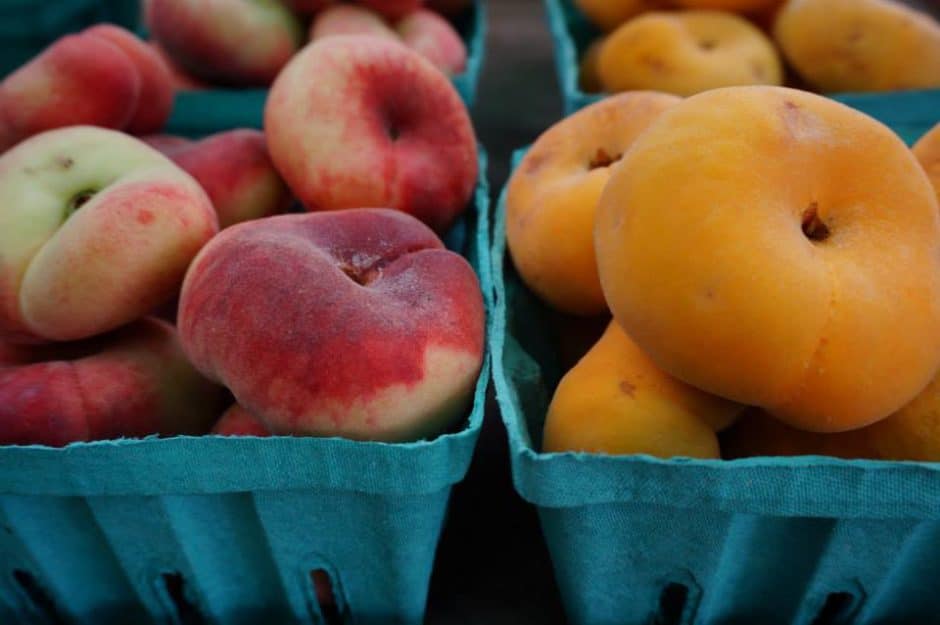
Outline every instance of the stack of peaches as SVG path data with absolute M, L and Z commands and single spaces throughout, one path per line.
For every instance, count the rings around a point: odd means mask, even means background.
M 510 254 L 523 282 L 557 314 L 551 317 L 568 342 L 593 324 L 603 330 L 559 382 L 546 416 L 543 450 L 708 458 L 766 455 L 827 455 L 847 458 L 940 461 L 940 126 L 928 132 L 911 151 L 889 127 L 849 107 L 810 92 L 775 86 L 739 86 L 712 90 L 684 99 L 660 92 L 636 91 L 611 96 L 559 122 L 536 141 L 513 174 L 506 193 L 506 233 Z
M 713 88 L 743 85 L 790 85 L 822 92 L 873 91 L 940 88 L 940 26 L 933 19 L 894 0 L 574 0 L 586 16 L 605 33 L 586 49 L 581 61 L 580 86 L 587 91 L 655 90 L 686 96 Z
M 197 141 L 158 134 L 171 108 L 172 86 L 166 65 L 153 48 L 120 27 L 100 25 L 60 40 L 0 83 L 0 420 L 0 443 L 63 445 L 73 442 L 154 435 L 225 434 L 342 436 L 359 440 L 405 441 L 434 436 L 456 425 L 467 410 L 483 357 L 484 309 L 478 280 L 466 260 L 445 248 L 440 238 L 469 205 L 478 173 L 476 139 L 466 108 L 445 72 L 401 40 L 365 35 L 323 36 L 292 56 L 274 80 L 266 106 L 264 132 L 242 128 Z M 171 32 L 185 32 L 190 16 L 162 12 L 161 23 Z M 200 4 L 154 0 L 148 6 L 154 19 L 162 7 Z M 241 41 L 249 54 L 257 50 L 254 41 Z
M 153 39 L 152 44 L 171 69 L 176 88 L 183 90 L 201 89 L 211 86 L 236 87 L 267 87 L 292 57 L 308 42 L 334 35 L 370 35 L 400 42 L 424 56 L 448 75 L 460 74 L 465 69 L 467 51 L 461 37 L 445 17 L 457 17 L 470 6 L 472 0 L 427 0 L 395 0 L 275 0 L 264 2 L 245 0 L 144 0 L 144 18 Z

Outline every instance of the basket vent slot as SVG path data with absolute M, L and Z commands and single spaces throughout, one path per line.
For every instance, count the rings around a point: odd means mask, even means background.
M 187 595 L 185 579 L 179 571 L 161 573 L 161 579 L 167 596 L 174 607 L 178 625 L 201 625 L 205 622 L 197 606 Z
M 344 621 L 335 594 L 332 580 L 328 572 L 324 569 L 315 569 L 310 572 L 310 577 L 323 625 L 342 625 Z
M 689 589 L 686 585 L 679 583 L 673 582 L 666 585 L 660 594 L 657 614 L 653 622 L 654 625 L 682 625 L 684 617 L 686 606 L 689 596 Z
M 845 592 L 833 592 L 828 595 L 820 611 L 812 622 L 812 625 L 843 625 L 848 623 L 855 611 L 856 599 L 851 593 Z
M 37 612 L 43 616 L 45 621 L 51 625 L 65 625 L 65 621 L 58 612 L 56 608 L 55 603 L 48 593 L 30 572 L 20 569 L 16 569 L 12 571 L 12 577 Z

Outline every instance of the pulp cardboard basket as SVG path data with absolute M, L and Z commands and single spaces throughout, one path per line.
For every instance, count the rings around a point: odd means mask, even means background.
M 401 444 L 358 442 L 336 438 L 183 437 L 79 443 L 64 448 L 0 446 L 0 622 L 4 625 L 199 625 L 276 625 L 324 623 L 313 580 L 315 570 L 330 577 L 340 621 L 359 625 L 418 624 L 422 621 L 435 552 L 452 487 L 467 471 L 482 422 L 490 363 L 487 355 L 467 419 L 453 431 L 429 441 Z M 481 172 L 473 207 L 446 237 L 448 247 L 465 253 L 478 273 L 489 311 L 492 299 L 489 248 L 488 190 L 485 180 L 485 156 L 481 155 Z
M 548 22 L 554 43 L 554 58 L 557 76 L 563 96 L 565 115 L 570 114 L 603 98 L 606 94 L 584 92 L 579 86 L 579 71 L 581 54 L 600 32 L 570 0 L 544 0 Z M 940 90 L 921 90 L 923 91 L 893 92 L 889 97 L 882 93 L 838 94 L 830 96 L 893 125 L 896 132 L 909 143 L 920 134 L 919 130 L 925 124 L 940 121 L 937 111 L 940 106 Z
M 940 464 L 905 462 L 849 461 L 820 457 L 742 459 L 733 461 L 678 459 L 574 453 L 540 453 L 543 421 L 552 392 L 563 372 L 556 351 L 548 340 L 550 318 L 544 306 L 521 284 L 505 253 L 505 193 L 497 208 L 493 238 L 493 276 L 496 298 L 490 337 L 496 395 L 509 438 L 514 486 L 522 497 L 537 507 L 566 612 L 572 625 L 839 625 L 924 624 L 940 622 Z
M 262 128 L 263 112 L 267 94 L 267 89 L 210 89 L 179 92 L 176 97 L 173 111 L 167 125 L 166 132 L 191 136 L 200 136 L 238 127 Z M 455 24 L 467 47 L 468 55 L 467 65 L 464 72 L 451 78 L 452 82 L 468 107 L 473 105 L 484 58 L 486 23 L 485 0 L 474 0 L 473 6 L 465 13 L 456 19 Z
M 81 30 L 95 23 L 107 21 L 133 28 L 138 20 L 137 0 L 0 0 L 0 76 L 4 76 L 30 59 L 62 35 Z

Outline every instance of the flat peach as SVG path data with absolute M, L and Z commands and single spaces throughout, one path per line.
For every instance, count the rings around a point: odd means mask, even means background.
M 780 85 L 783 79 L 781 63 L 771 42 L 756 26 L 736 15 L 714 11 L 648 12 L 625 23 L 606 38 L 597 58 L 597 71 L 600 82 L 606 91 L 615 92 L 642 89 L 656 90 L 684 96 L 719 87 L 757 84 Z
M 598 277 L 593 238 L 596 207 L 613 165 L 655 118 L 680 100 L 674 96 L 652 92 L 634 92 L 607 98 L 578 112 L 559 122 L 540 136 L 520 163 L 509 181 L 506 200 L 507 220 L 507 243 L 515 265 L 525 283 L 544 300 L 561 311 L 582 315 L 595 315 L 605 312 L 607 307 Z
M 809 84 L 822 91 L 881 91 L 940 87 L 940 25 L 928 15 L 893 1 L 881 0 L 791 0 L 782 7 L 775 22 L 774 36 L 788 61 Z
M 689 386 L 663 373 L 636 345 L 615 322 L 611 322 L 601 339 L 562 380 L 556 390 L 547 414 L 543 438 L 543 452 L 574 451 L 614 454 L 646 454 L 662 457 L 684 456 L 702 458 L 719 458 L 719 449 L 715 427 L 726 427 L 741 412 L 742 407 Z
M 883 419 L 920 394 L 940 366 L 940 211 L 933 188 L 909 149 L 890 129 L 854 109 L 818 95 L 776 87 L 735 87 L 695 95 L 666 111 L 637 139 L 610 176 L 597 211 L 596 244 L 600 281 L 614 317 L 659 366 L 675 377 L 704 390 L 749 405 L 759 406 L 794 427 L 827 433 L 858 428 Z

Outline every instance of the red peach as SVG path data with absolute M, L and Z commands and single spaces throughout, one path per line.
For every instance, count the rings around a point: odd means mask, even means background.
M 193 140 L 183 137 L 165 134 L 157 134 L 140 137 L 140 140 L 155 149 L 166 155 L 172 152 L 191 146 L 194 142 Z
M 272 436 L 269 428 L 258 418 L 237 404 L 233 404 L 222 416 L 212 429 L 211 434 L 227 436 L 254 436 L 265 437 Z
M 141 78 L 141 85 L 137 109 L 126 127 L 126 131 L 133 134 L 146 134 L 156 132 L 163 128 L 172 110 L 174 91 L 170 69 L 159 55 L 152 49 L 130 32 L 120 27 L 109 24 L 100 24 L 84 31 L 84 34 L 104 39 L 119 47 L 135 65 Z
M 171 325 L 151 318 L 146 318 L 109 334 L 80 342 L 19 349 L 16 364 L 0 367 L 0 444 L 41 444 L 59 446 L 73 442 L 152 435 L 201 434 L 206 432 L 218 409 L 222 390 L 201 377 L 186 360 Z
M 206 241 L 218 231 L 217 218 L 208 197 L 196 181 L 160 153 L 131 136 L 103 128 L 77 126 L 45 132 L 23 141 L 0 157 L 0 337 L 21 342 L 77 340 L 101 333 L 139 318 L 176 293 L 189 263 Z
M 424 0 L 358 0 L 358 3 L 381 14 L 388 19 L 393 20 L 400 19 L 417 10 L 423 5 Z
M 221 229 L 246 220 L 259 218 L 285 211 L 292 198 L 271 162 L 263 132 L 251 129 L 237 129 L 216 134 L 196 142 L 188 142 L 184 139 L 161 137 L 146 141 L 163 153 L 196 179 L 207 193 L 215 208 Z
M 179 313 L 180 336 L 185 349 L 198 370 L 225 384 L 244 408 L 261 418 L 274 434 L 341 436 L 356 439 L 394 441 L 411 440 L 440 433 L 462 416 L 471 397 L 483 356 L 484 314 L 479 282 L 465 259 L 446 249 L 430 229 L 405 213 L 384 209 L 360 209 L 273 217 L 234 226 L 223 231 L 204 248 L 190 266 L 182 290 Z
M 451 24 L 435 12 L 428 10 L 417 10 L 398 22 L 395 27 L 406 45 L 429 60 L 448 76 L 462 73 L 466 69 L 467 51 L 464 42 Z
M 132 60 L 116 45 L 97 37 L 81 34 L 63 37 L 35 58 L 6 77 L 0 86 L 0 153 L 28 137 L 46 130 L 80 124 L 93 125 L 116 129 L 125 127 L 136 111 L 141 87 L 141 78 Z
M 256 2 L 248 0 L 151 0 L 146 6 L 146 21 L 154 38 L 176 63 L 193 76 L 214 83 L 237 86 L 267 86 L 302 44 L 303 30 L 299 21 L 286 7 L 276 2 Z
M 426 59 L 398 43 L 368 36 L 334 36 L 311 43 L 288 64 L 273 85 L 265 108 L 265 128 L 272 160 L 293 192 L 311 211 L 376 206 L 395 208 L 415 216 L 442 233 L 465 208 L 472 195 L 478 169 L 475 137 L 467 110 L 450 81 Z
M 400 39 L 396 33 L 378 13 L 364 7 L 346 4 L 340 4 L 331 7 L 318 14 L 311 24 L 309 36 L 311 40 L 317 40 L 328 36 L 345 35 L 372 35 L 394 40 Z
M 185 70 L 178 66 L 160 45 L 154 41 L 148 41 L 147 43 L 161 58 L 169 69 L 170 73 L 171 82 L 174 92 L 200 90 L 209 88 L 208 84 L 187 74 Z

